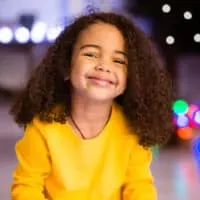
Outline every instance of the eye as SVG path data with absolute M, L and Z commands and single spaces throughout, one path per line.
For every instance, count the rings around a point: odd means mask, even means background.
M 98 56 L 94 53 L 84 53 L 83 55 L 88 57 L 97 58 Z
M 118 64 L 125 65 L 126 63 L 126 61 L 119 59 L 114 59 L 113 61 Z

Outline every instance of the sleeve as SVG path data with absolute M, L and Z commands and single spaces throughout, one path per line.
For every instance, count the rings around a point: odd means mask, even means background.
M 51 165 L 50 164 L 50 159 L 49 159 L 47 146 L 45 143 L 45 141 L 40 132 L 34 124 L 29 124 L 26 128 L 23 138 L 16 143 L 15 149 L 18 162 L 17 166 L 13 173 L 13 182 L 11 186 L 11 200 L 45 200 L 44 193 L 43 195 L 44 187 L 44 181 L 50 172 Z
M 150 149 L 145 149 L 141 146 L 139 144 L 135 144 L 131 152 L 127 169 L 126 174 L 125 182 L 122 193 L 123 199 L 124 200 L 157 200 L 157 193 L 152 174 L 150 169 L 150 165 L 152 160 L 152 153 Z

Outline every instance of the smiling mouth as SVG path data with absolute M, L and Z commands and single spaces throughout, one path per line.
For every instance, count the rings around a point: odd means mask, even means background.
M 110 85 L 114 85 L 115 83 L 113 81 L 106 79 L 98 77 L 89 76 L 88 79 L 98 84 L 103 86 Z

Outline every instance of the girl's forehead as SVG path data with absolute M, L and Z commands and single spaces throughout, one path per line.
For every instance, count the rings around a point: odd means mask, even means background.
M 94 41 L 101 41 L 101 40 L 105 42 L 110 42 L 112 41 L 114 45 L 114 42 L 120 43 L 124 43 L 124 39 L 122 34 L 120 30 L 116 27 L 114 25 L 103 23 L 97 23 L 92 25 L 91 25 L 85 29 L 80 33 L 78 38 L 78 42 L 82 42 L 89 41 L 87 42 Z

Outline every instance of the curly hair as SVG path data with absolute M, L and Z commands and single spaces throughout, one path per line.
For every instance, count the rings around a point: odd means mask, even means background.
M 52 46 L 48 50 L 46 55 L 35 71 L 32 75 L 24 91 L 19 96 L 11 108 L 11 113 L 14 117 L 15 121 L 20 125 L 25 125 L 33 120 L 34 116 L 38 115 L 41 121 L 50 122 L 54 120 L 61 123 L 65 123 L 70 111 L 70 87 L 64 79 L 66 74 L 70 72 L 70 67 L 72 52 L 74 46 L 81 31 L 85 29 L 89 26 L 96 23 L 101 22 L 113 25 L 119 29 L 124 37 L 128 55 L 128 68 L 127 87 L 124 93 L 114 100 L 120 104 L 125 114 L 130 125 L 133 129 L 135 134 L 139 135 L 139 142 L 142 146 L 147 147 L 164 144 L 168 139 L 172 130 L 172 113 L 171 109 L 173 98 L 171 79 L 152 41 L 129 19 L 124 16 L 114 13 L 95 12 L 91 14 L 82 16 L 74 20 L 74 22 L 65 28 Z M 56 116 L 52 113 L 56 105 L 60 105 L 60 109 Z

